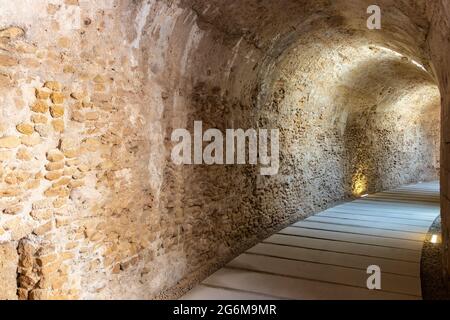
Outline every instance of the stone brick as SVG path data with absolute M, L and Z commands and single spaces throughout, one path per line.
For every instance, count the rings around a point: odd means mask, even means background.
M 32 230 L 32 227 L 28 222 L 22 221 L 22 219 L 18 217 L 15 218 L 10 220 L 6 221 L 3 226 L 6 231 L 10 231 L 11 233 L 11 239 L 14 241 L 20 240 L 30 234 Z
M 18 65 L 18 60 L 13 57 L 12 57 L 8 55 L 0 54 L 0 67 L 10 67 Z
M 0 148 L 15 148 L 19 146 L 20 144 L 20 140 L 18 137 L 14 136 L 8 136 L 4 137 L 1 137 L 0 140 Z
M 101 75 L 96 75 L 93 80 L 96 83 L 104 83 L 108 80 L 107 79 L 105 76 Z
M 47 300 L 49 296 L 49 294 L 47 290 L 41 289 L 33 289 L 33 290 L 29 292 L 29 300 Z
M 24 206 L 18 205 L 12 205 L 14 206 L 9 206 L 9 207 L 4 209 L 3 212 L 5 214 L 14 215 L 18 214 L 22 211 L 23 207 Z
M 37 99 L 40 99 L 45 100 L 49 98 L 50 98 L 51 91 L 42 89 L 36 89 L 35 91 L 35 95 Z
M 57 181 L 52 184 L 52 187 L 66 186 L 71 182 L 71 178 L 67 177 L 62 177 L 61 179 Z
M 52 121 L 52 125 L 55 131 L 60 133 L 64 132 L 65 128 L 64 121 L 61 119 L 56 119 Z
M 45 220 L 47 220 L 53 217 L 53 211 L 48 209 L 43 209 L 39 210 L 32 210 L 30 213 L 33 219 L 40 221 Z
M 74 99 L 77 100 L 83 100 L 86 96 L 86 94 L 82 92 L 72 92 L 70 96 Z
M 0 38 L 16 39 L 23 36 L 25 33 L 23 29 L 15 26 L 11 27 L 10 27 L 0 30 Z
M 62 171 L 51 171 L 53 172 L 48 172 L 45 176 L 46 179 L 52 181 L 56 180 L 62 177 L 63 173 Z
M 45 113 L 47 112 L 49 108 L 46 102 L 42 100 L 38 100 L 30 107 L 33 112 L 41 113 Z
M 14 243 L 0 243 L 0 282 L 1 286 L 0 295 L 0 300 L 17 300 L 17 274 L 18 254 Z
M 20 287 L 26 290 L 29 290 L 34 288 L 37 283 L 37 281 L 35 278 L 28 276 L 24 275 L 20 275 L 18 278 L 18 283 Z
M 71 44 L 71 40 L 69 38 L 65 37 L 62 37 L 58 39 L 58 46 L 62 48 L 70 48 Z
M 53 103 L 57 105 L 63 104 L 65 99 L 64 95 L 61 93 L 57 92 L 53 92 L 50 97 Z
M 56 254 L 49 254 L 51 255 L 40 256 L 37 258 L 36 259 L 37 264 L 41 267 L 47 265 L 56 261 L 58 257 Z
M 86 120 L 93 121 L 98 120 L 100 116 L 98 112 L 93 111 L 91 112 L 87 112 L 85 115 Z
M 30 161 L 32 158 L 32 154 L 25 148 L 20 148 L 17 152 L 16 156 L 18 160 Z
M 57 188 L 51 187 L 44 192 L 44 195 L 47 197 L 65 197 L 69 196 L 70 192 L 66 187 L 55 187 Z
M 38 227 L 33 230 L 33 233 L 38 236 L 42 236 L 47 233 L 51 231 L 53 227 L 53 222 L 51 221 L 48 222 Z
M 36 124 L 46 124 L 48 121 L 47 117 L 41 114 L 35 114 L 31 116 L 31 121 Z
M 54 208 L 60 208 L 64 206 L 67 202 L 67 200 L 63 198 L 57 198 L 57 199 L 53 201 L 53 204 Z
M 46 138 L 50 136 L 52 132 L 52 130 L 50 126 L 45 124 L 36 124 L 34 128 L 34 129 L 41 137 Z
M 16 187 L 8 187 L 10 188 L 6 188 L 0 189 L 0 197 L 14 197 L 20 195 L 21 193 L 20 189 Z
M 46 83 L 45 81 L 44 87 L 48 88 L 49 89 L 54 91 L 59 92 L 62 90 L 62 86 L 60 82 L 56 81 L 47 81 Z
M 40 142 L 41 144 L 41 138 L 38 133 L 34 133 L 30 135 L 25 135 L 20 138 L 22 144 L 26 146 L 32 147 L 38 145 Z
M 34 180 L 27 181 L 25 185 L 25 188 L 28 190 L 35 189 L 39 187 L 40 185 L 40 180 L 38 179 L 32 179 Z
M 74 180 L 70 182 L 69 187 L 73 189 L 79 188 L 83 186 L 84 186 L 84 181 L 82 180 Z
M 47 171 L 53 171 L 62 170 L 64 167 L 64 162 L 62 161 L 60 162 L 49 162 L 45 167 Z
M 63 69 L 63 72 L 66 73 L 75 73 L 76 71 L 75 67 L 71 65 L 65 65 Z
M 28 300 L 28 290 L 22 288 L 18 288 L 17 293 L 18 299 L 21 300 Z
M 64 160 L 64 156 L 62 152 L 61 151 L 57 149 L 54 149 L 47 152 L 47 160 L 53 162 L 59 162 Z
M 17 131 L 23 134 L 30 135 L 34 132 L 34 128 L 33 125 L 26 123 L 22 123 L 16 126 Z
M 59 118 L 63 116 L 64 114 L 64 107 L 61 105 L 52 105 L 50 108 L 50 112 L 52 117 L 55 118 Z
M 85 117 L 83 113 L 79 111 L 76 111 L 72 112 L 71 120 L 72 119 L 74 121 L 79 122 L 83 122 L 85 121 Z

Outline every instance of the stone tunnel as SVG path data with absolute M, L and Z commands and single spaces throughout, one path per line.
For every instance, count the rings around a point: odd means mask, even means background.
M 449 283 L 449 176 L 450 34 L 450 3 L 446 0 L 377 0 L 381 13 L 381 28 L 368 29 L 370 0 L 98 0 L 0 0 L 0 299 L 178 299 L 243 252 L 282 229 L 342 203 L 406 185 L 440 180 L 442 253 L 441 271 L 443 284 Z M 279 129 L 279 167 L 276 175 L 260 175 L 260 165 L 176 164 L 170 159 L 174 144 L 170 134 L 181 127 L 193 133 L 195 122 L 201 121 L 204 129 Z

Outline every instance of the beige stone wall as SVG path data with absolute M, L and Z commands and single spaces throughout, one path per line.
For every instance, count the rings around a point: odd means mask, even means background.
M 164 298 L 177 296 L 245 248 L 288 223 L 307 216 L 353 195 L 361 180 L 366 181 L 359 193 L 376 191 L 411 182 L 435 179 L 439 172 L 439 94 L 433 72 L 439 76 L 441 92 L 447 69 L 438 43 L 444 41 L 443 21 L 429 18 L 439 9 L 422 1 L 381 1 L 387 13 L 383 31 L 369 33 L 365 28 L 367 1 L 258 1 L 186 0 L 177 1 L 85 0 L 39 0 L 15 2 L 0 1 L 0 206 L 0 281 L 4 299 Z M 192 128 L 194 120 L 203 120 L 205 128 L 280 128 L 282 141 L 280 175 L 263 178 L 255 166 L 176 166 L 170 162 L 170 134 L 174 128 Z M 411 58 L 426 67 L 427 72 L 413 64 Z

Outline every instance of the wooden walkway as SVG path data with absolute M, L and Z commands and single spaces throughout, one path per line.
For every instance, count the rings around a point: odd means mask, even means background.
M 220 299 L 250 300 L 267 299 L 403 299 L 421 299 L 420 263 L 422 246 L 429 228 L 440 212 L 439 201 L 439 184 L 435 182 L 407 186 L 391 191 L 376 194 L 337 206 L 298 222 L 274 235 L 244 253 L 205 280 L 181 299 L 188 300 L 207 299 L 211 300 Z M 368 278 L 367 269 L 371 265 L 380 266 L 382 273 L 382 290 L 367 290 L 366 283 Z

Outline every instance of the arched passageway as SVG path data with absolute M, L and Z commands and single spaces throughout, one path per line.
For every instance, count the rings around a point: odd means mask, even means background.
M 0 123 L 0 183 L 0 261 L 1 299 L 177 298 L 263 239 L 288 226 L 335 206 L 340 202 L 418 182 L 441 180 L 443 242 L 448 244 L 448 121 L 449 89 L 450 9 L 446 0 L 379 0 L 383 22 L 380 30 L 367 29 L 369 0 L 283 0 L 237 1 L 209 0 L 143 1 L 119 0 L 89 1 L 66 0 L 0 3 L 0 101 L 2 105 Z M 195 121 L 202 121 L 204 129 L 280 129 L 280 168 L 275 176 L 262 176 L 257 165 L 176 165 L 171 159 L 173 131 L 182 127 L 192 131 Z

